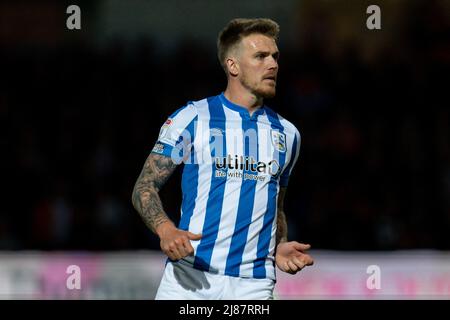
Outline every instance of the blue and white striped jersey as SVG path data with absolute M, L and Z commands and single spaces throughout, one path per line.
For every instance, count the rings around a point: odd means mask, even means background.
M 189 103 L 171 115 L 161 128 L 158 140 L 152 152 L 172 157 L 177 163 L 184 162 L 182 181 L 182 204 L 179 228 L 194 233 L 202 233 L 202 239 L 198 241 L 191 241 L 195 254 L 185 258 L 180 262 L 190 264 L 195 268 L 221 274 L 239 277 L 268 278 L 275 279 L 274 253 L 276 237 L 277 200 L 280 186 L 287 186 L 289 176 L 298 157 L 300 145 L 300 134 L 294 125 L 266 106 L 261 107 L 250 116 L 248 110 L 229 101 L 223 94 Z

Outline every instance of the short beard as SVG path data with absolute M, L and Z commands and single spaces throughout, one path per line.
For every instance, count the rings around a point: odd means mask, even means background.
M 262 90 L 253 87 L 248 83 L 246 78 L 242 78 L 244 79 L 241 79 L 241 84 L 246 88 L 253 94 L 257 97 L 260 98 L 267 99 L 274 98 L 276 94 L 276 88 L 273 88 L 273 90 L 267 91 Z
M 257 93 L 258 94 L 263 98 L 266 99 L 274 98 L 276 94 L 276 89 L 274 88 L 273 90 L 269 91 L 267 91 L 257 90 L 255 94 Z

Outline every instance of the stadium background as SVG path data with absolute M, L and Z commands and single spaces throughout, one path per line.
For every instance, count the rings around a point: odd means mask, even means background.
M 317 266 L 294 277 L 281 275 L 277 293 L 280 298 L 337 297 L 450 297 L 450 261 L 450 117 L 448 97 L 450 62 L 450 1 L 366 1 L 322 0 L 248 1 L 226 0 L 208 1 L 105 0 L 98 1 L 3 1 L 0 5 L 0 112 L 3 124 L 1 136 L 4 190 L 0 207 L 0 297 L 74 298 L 152 298 L 155 283 L 160 279 L 163 257 L 158 253 L 159 241 L 146 227 L 132 207 L 130 199 L 134 183 L 163 123 L 169 114 L 187 102 L 219 93 L 225 88 L 225 77 L 216 57 L 215 40 L 220 29 L 233 17 L 271 17 L 281 25 L 279 46 L 281 55 L 277 97 L 267 103 L 298 127 L 303 137 L 299 161 L 290 180 L 286 202 L 290 239 L 311 243 Z M 65 279 L 64 265 L 74 263 L 98 270 L 97 278 L 83 279 L 84 287 L 104 287 L 120 274 L 129 274 L 127 291 L 95 289 L 90 295 L 48 289 L 51 283 L 44 275 L 61 273 L 59 279 Z M 165 209 L 178 222 L 181 197 L 179 183 L 180 169 L 162 190 L 161 196 Z M 398 286 L 390 290 L 364 291 L 367 265 L 379 265 Z M 382 30 L 366 29 L 366 9 L 371 3 L 381 6 Z M 72 3 L 81 7 L 81 30 L 68 30 L 66 9 Z M 153 284 L 139 291 L 139 276 Z M 424 269 L 410 270 L 408 266 L 422 264 Z

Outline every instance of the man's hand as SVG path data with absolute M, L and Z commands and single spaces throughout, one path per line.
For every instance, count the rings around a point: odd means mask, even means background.
M 167 221 L 167 222 L 161 224 L 157 229 L 157 233 L 160 238 L 160 245 L 163 252 L 172 260 L 178 260 L 190 255 L 193 255 L 194 250 L 189 240 L 201 240 L 202 235 L 198 234 L 194 234 L 188 231 L 181 230 L 177 228 L 171 222 Z
M 306 254 L 306 251 L 312 247 L 308 244 L 304 244 L 293 241 L 290 242 L 284 242 L 280 243 L 277 247 L 275 260 L 278 267 L 281 271 L 286 272 L 291 274 L 295 274 L 306 266 L 313 265 L 314 261 L 310 255 Z

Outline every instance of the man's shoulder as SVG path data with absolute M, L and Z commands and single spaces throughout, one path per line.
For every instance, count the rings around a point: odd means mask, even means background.
M 214 96 L 208 97 L 202 99 L 196 100 L 190 100 L 182 106 L 177 109 L 169 116 L 169 120 L 180 119 L 180 118 L 185 119 L 192 119 L 196 117 L 199 113 L 210 105 L 210 103 L 219 97 L 218 95 Z
M 291 133 L 299 135 L 299 131 L 295 125 L 290 121 L 283 117 L 282 115 L 275 111 L 271 108 L 265 105 L 265 110 L 266 108 L 268 119 L 273 121 L 275 122 L 279 122 L 282 127 L 283 127 L 283 131 L 291 132 Z
M 197 111 L 200 109 L 205 108 L 213 101 L 217 99 L 219 99 L 219 95 L 213 95 L 215 96 L 211 96 L 196 100 L 189 100 L 183 108 L 184 108 L 188 107 L 196 110 Z
M 195 100 L 191 100 L 187 101 L 184 105 L 180 107 L 174 112 L 172 114 L 170 117 L 173 118 L 177 116 L 185 115 L 189 115 L 194 116 L 197 114 L 199 109 L 204 107 L 204 106 L 210 98 L 202 98 L 204 99 Z

